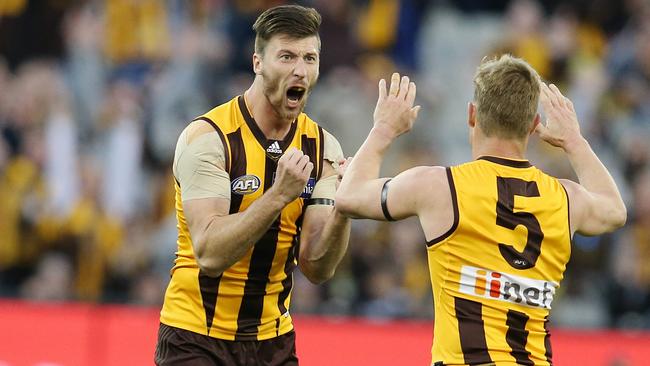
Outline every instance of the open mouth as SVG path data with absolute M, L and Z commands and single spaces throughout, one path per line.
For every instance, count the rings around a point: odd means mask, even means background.
M 302 87 L 290 87 L 287 91 L 286 95 L 290 106 L 293 107 L 297 106 L 303 97 L 306 91 L 306 89 Z

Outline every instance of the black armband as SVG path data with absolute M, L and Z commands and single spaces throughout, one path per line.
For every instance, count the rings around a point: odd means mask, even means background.
M 381 193 L 381 207 L 385 218 L 389 221 L 395 221 L 395 220 L 390 214 L 387 207 L 388 184 L 391 180 L 391 179 L 387 179 L 383 185 Z
M 306 206 L 313 205 L 325 205 L 334 206 L 335 204 L 335 200 L 327 198 L 310 198 L 312 199 L 308 199 L 305 203 Z

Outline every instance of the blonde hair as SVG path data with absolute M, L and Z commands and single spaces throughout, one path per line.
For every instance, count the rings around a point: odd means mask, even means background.
M 529 133 L 537 111 L 540 91 L 540 78 L 536 71 L 527 63 L 523 60 L 506 54 L 498 58 L 485 59 L 477 69 L 474 79 L 475 90 L 474 96 L 477 112 L 477 123 L 485 135 L 511 139 L 524 137 Z

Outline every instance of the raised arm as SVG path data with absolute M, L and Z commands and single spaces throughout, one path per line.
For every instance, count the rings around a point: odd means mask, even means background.
M 279 159 L 274 186 L 242 212 L 229 215 L 230 197 L 230 185 L 227 176 L 218 162 L 219 158 L 219 151 L 211 150 L 215 140 L 210 144 L 201 144 L 200 141 L 190 142 L 186 150 L 182 152 L 177 151 L 178 159 L 175 165 L 175 175 L 181 186 L 183 198 L 183 208 L 192 240 L 195 255 L 201 271 L 207 275 L 216 277 L 243 257 L 246 253 L 261 237 L 265 233 L 284 207 L 299 196 L 303 190 L 313 166 L 308 157 L 296 149 L 290 149 Z M 223 179 L 226 179 L 225 191 L 215 191 L 215 186 L 224 187 Z
M 422 191 L 416 189 L 418 170 L 427 169 L 421 167 L 403 173 L 392 181 L 386 178 L 378 178 L 380 167 L 385 153 L 390 145 L 397 137 L 411 129 L 419 110 L 419 106 L 413 107 L 416 93 L 416 85 L 406 76 L 401 78 L 396 72 L 392 77 L 390 89 L 387 93 L 385 80 L 379 81 L 379 96 L 374 115 L 374 125 L 367 138 L 353 159 L 344 176 L 336 196 L 336 205 L 340 211 L 349 216 L 375 219 L 380 220 L 399 219 L 417 214 L 419 202 L 418 193 Z M 390 200 L 390 211 L 388 204 Z
M 540 123 L 536 130 L 541 139 L 554 146 L 562 148 L 565 152 L 579 180 L 579 184 L 569 180 L 560 180 L 569 195 L 572 232 L 578 232 L 585 235 L 597 235 L 612 231 L 624 225 L 627 217 L 627 211 L 618 189 L 611 175 L 593 151 L 587 141 L 580 133 L 578 120 L 572 103 L 568 98 L 564 97 L 555 85 L 542 84 L 540 98 L 541 103 L 547 116 L 546 125 Z

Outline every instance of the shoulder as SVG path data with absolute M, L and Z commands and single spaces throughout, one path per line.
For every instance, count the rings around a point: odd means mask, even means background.
M 211 120 L 204 117 L 199 117 L 188 124 L 188 125 L 183 132 L 182 135 L 185 135 L 186 142 L 188 145 L 195 141 L 202 136 L 211 133 L 218 133 L 218 127 Z
M 195 119 L 194 121 L 201 120 L 208 124 L 212 124 L 214 128 L 226 134 L 239 127 L 241 123 L 243 114 L 239 103 L 240 96 L 236 96 L 230 100 L 213 108 Z
M 582 201 L 584 200 L 585 196 L 589 194 L 581 185 L 571 180 L 567 179 L 558 179 L 559 183 L 561 184 L 565 191 L 570 202 L 571 207 L 574 209 L 579 209 L 582 205 Z
M 395 179 L 398 180 L 403 189 L 412 193 L 412 194 L 424 197 L 436 197 L 443 192 L 448 196 L 448 192 L 440 187 L 449 186 L 447 174 L 447 168 L 440 166 L 418 166 L 409 169 L 399 174 Z
M 323 155 L 324 159 L 328 160 L 332 162 L 337 162 L 345 158 L 342 148 L 338 140 L 331 134 L 327 131 L 323 129 L 323 148 L 324 152 Z

